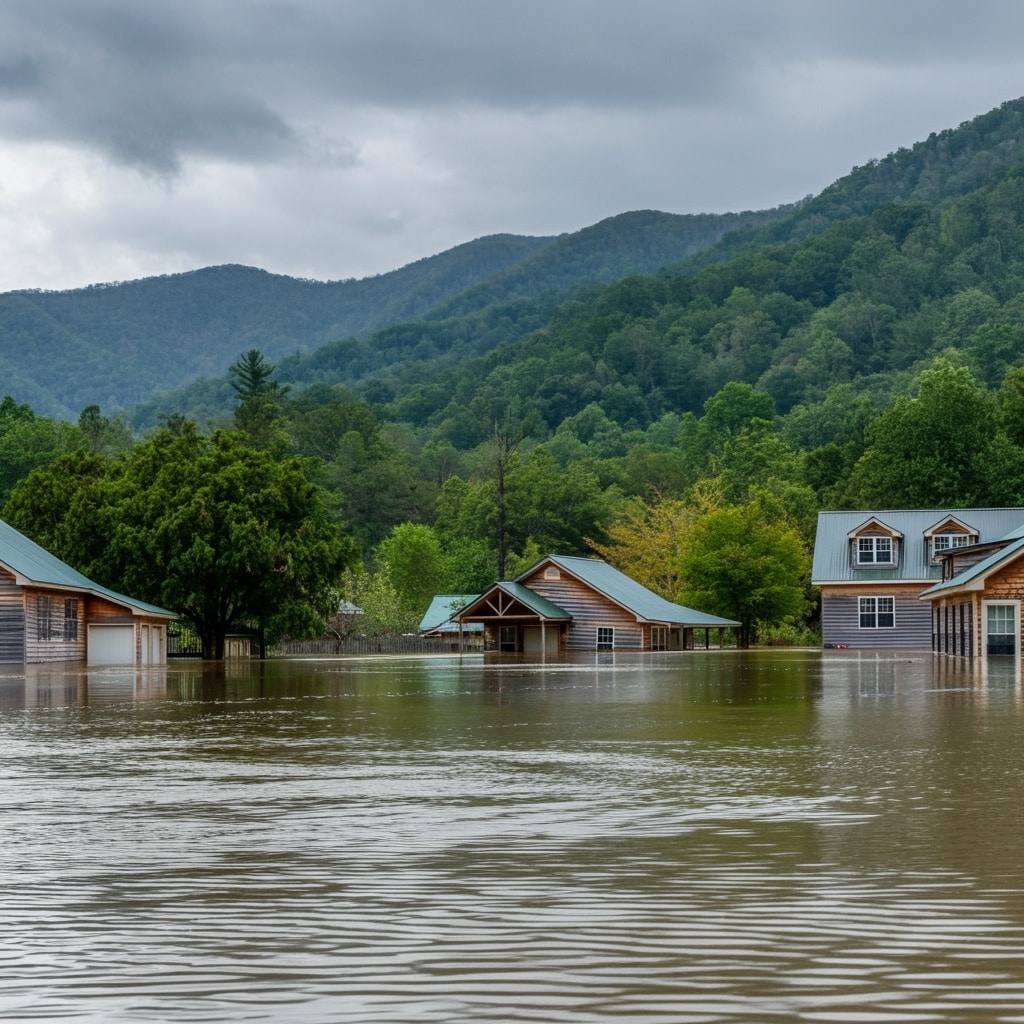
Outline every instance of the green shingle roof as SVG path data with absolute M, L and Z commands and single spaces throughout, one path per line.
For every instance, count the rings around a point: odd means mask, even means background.
M 58 588 L 94 594 L 129 608 L 135 613 L 150 614 L 162 617 L 174 618 L 176 614 L 160 607 L 136 600 L 99 585 L 51 554 L 0 519 L 0 565 L 8 569 L 15 577 L 19 584 Z

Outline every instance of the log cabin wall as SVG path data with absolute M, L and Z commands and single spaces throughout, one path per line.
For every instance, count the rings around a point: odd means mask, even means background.
M 25 615 L 24 596 L 13 575 L 4 570 L 0 570 L 0 664 L 25 664 Z
M 545 577 L 547 566 L 542 566 L 534 573 L 520 581 L 532 591 L 548 600 L 572 616 L 565 639 L 564 650 L 595 650 L 598 646 L 598 628 L 613 628 L 613 650 L 644 650 L 644 630 L 633 615 L 562 570 L 557 579 Z

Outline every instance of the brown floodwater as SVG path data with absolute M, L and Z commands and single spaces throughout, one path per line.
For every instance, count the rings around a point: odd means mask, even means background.
M 218 667 L 187 663 L 146 671 L 43 667 L 0 670 L 0 1020 L 79 1022 L 599 1022 L 1024 1022 L 1024 688 L 1012 661 L 983 668 L 921 652 L 775 651 L 638 655 L 598 654 L 544 664 L 478 655 L 412 659 L 275 661 Z

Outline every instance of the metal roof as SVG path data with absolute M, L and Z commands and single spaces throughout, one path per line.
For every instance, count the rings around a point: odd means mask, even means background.
M 129 608 L 135 613 L 148 614 L 175 619 L 176 614 L 160 607 L 136 600 L 99 585 L 48 552 L 0 519 L 0 564 L 14 575 L 18 584 L 57 588 L 93 594 Z
M 666 600 L 605 562 L 597 559 L 574 556 L 549 555 L 517 578 L 521 580 L 535 572 L 541 565 L 550 562 L 569 573 L 632 613 L 640 620 L 656 623 L 702 627 L 722 627 L 739 626 L 739 622 L 695 610 Z
M 940 583 L 924 591 L 919 597 L 924 598 L 962 589 L 979 589 L 983 584 L 985 576 L 992 570 L 1024 548 L 1024 537 L 1020 537 L 998 550 L 986 558 L 967 568 L 949 580 Z
M 978 543 L 997 541 L 1019 531 L 1024 523 L 1024 507 L 1007 508 L 825 511 L 819 512 L 812 568 L 812 584 L 881 581 L 939 581 L 942 567 L 932 563 L 930 546 L 925 535 L 947 518 L 954 518 L 978 534 Z M 903 535 L 898 566 L 891 568 L 856 568 L 851 562 L 848 536 L 873 520 Z
M 496 590 L 500 590 L 521 603 L 531 611 L 546 620 L 571 620 L 571 615 L 551 602 L 516 581 L 501 581 L 496 583 L 487 591 L 474 601 L 472 605 L 454 614 L 452 618 L 461 619 L 465 613 L 471 613 L 472 607 L 479 605 L 487 596 Z
M 432 600 L 418 627 L 420 632 L 457 632 L 459 627 L 452 620 L 453 613 L 475 601 L 479 595 L 436 595 Z M 482 624 L 468 624 L 463 627 L 464 631 L 475 632 L 482 630 Z

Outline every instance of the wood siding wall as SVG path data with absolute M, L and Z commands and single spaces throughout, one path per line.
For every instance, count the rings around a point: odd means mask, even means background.
M 23 664 L 25 660 L 25 617 L 23 593 L 12 575 L 4 570 L 0 570 L 0 664 Z
M 86 600 L 82 595 L 51 590 L 40 590 L 25 588 L 23 594 L 25 613 L 25 664 L 67 662 L 84 660 L 86 647 Z M 50 598 L 53 620 L 58 627 L 63 623 L 64 601 L 69 598 L 77 601 L 78 608 L 77 625 L 77 637 L 73 639 L 39 639 L 38 599 L 41 595 Z
M 871 586 L 822 587 L 822 641 L 825 646 L 843 644 L 858 648 L 919 647 L 928 648 L 932 647 L 932 626 L 931 605 L 918 599 L 925 587 L 921 586 L 875 584 Z M 895 628 L 861 628 L 859 622 L 859 597 L 894 597 Z
M 614 650 L 644 650 L 644 631 L 635 616 L 625 611 L 611 601 L 564 573 L 559 580 L 545 579 L 542 569 L 522 581 L 528 588 L 573 616 L 564 641 L 564 650 L 595 650 L 597 646 L 597 628 L 610 627 L 614 629 Z

